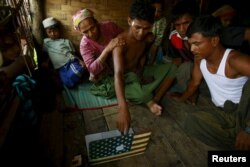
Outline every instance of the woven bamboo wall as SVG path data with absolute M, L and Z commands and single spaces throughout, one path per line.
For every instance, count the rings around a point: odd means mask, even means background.
M 96 19 L 100 21 L 105 20 L 111 20 L 113 21 L 122 27 L 126 29 L 128 26 L 127 22 L 127 18 L 129 10 L 129 8 L 132 2 L 132 0 L 44 0 L 45 17 L 54 17 L 59 20 L 60 20 L 63 26 L 64 37 L 70 39 L 77 47 L 79 44 L 79 42 L 81 38 L 81 35 L 73 29 L 72 22 L 72 16 L 77 10 L 85 8 L 89 8 L 95 12 Z M 176 0 L 165 0 L 165 14 L 169 13 L 170 9 Z
M 127 28 L 127 19 L 130 3 L 131 5 L 132 0 L 128 0 L 124 1 L 120 0 L 45 0 L 44 6 L 45 12 L 45 17 L 54 17 L 59 20 L 62 24 L 63 26 L 63 30 L 64 34 L 62 35 L 66 38 L 69 38 L 77 47 L 81 38 L 81 35 L 73 29 L 72 22 L 72 16 L 77 10 L 85 8 L 88 8 L 94 11 L 95 15 L 95 16 L 99 21 L 106 20 L 111 20 L 118 24 L 119 25 L 124 28 Z

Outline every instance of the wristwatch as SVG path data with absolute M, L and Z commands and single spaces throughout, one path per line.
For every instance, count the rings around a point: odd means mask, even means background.
M 246 126 L 245 131 L 246 133 L 250 134 L 250 126 Z

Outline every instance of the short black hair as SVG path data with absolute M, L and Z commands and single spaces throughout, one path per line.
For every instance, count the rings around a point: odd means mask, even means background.
M 174 22 L 178 19 L 185 15 L 189 15 L 193 18 L 195 18 L 198 14 L 199 13 L 197 4 L 193 3 L 191 3 L 192 1 L 190 2 L 186 0 L 182 0 L 184 1 L 179 1 L 173 8 L 171 12 L 171 14 L 170 18 L 172 22 Z
M 154 22 L 154 17 L 155 9 L 148 1 L 140 0 L 134 0 L 134 1 L 131 6 L 130 9 L 130 17 L 131 19 L 135 19 L 144 20 L 149 22 L 153 24 Z
M 219 38 L 222 31 L 222 26 L 218 18 L 213 17 L 215 16 L 207 15 L 203 15 L 205 16 L 200 16 L 195 19 L 190 25 L 188 28 L 187 33 L 187 37 L 191 37 L 191 35 L 195 33 L 199 33 L 203 35 L 205 37 L 212 37 L 219 36 Z
M 163 10 L 165 6 L 163 5 L 165 5 L 164 0 L 150 0 L 149 2 L 152 4 L 158 3 L 161 4 L 162 8 Z

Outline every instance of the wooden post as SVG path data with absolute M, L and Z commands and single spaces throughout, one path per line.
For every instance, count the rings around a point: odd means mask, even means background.
M 44 8 L 43 10 L 44 5 L 42 4 L 40 0 L 30 0 L 30 7 L 32 19 L 32 23 L 31 28 L 32 26 L 32 31 L 34 38 L 35 42 L 39 45 L 41 46 L 43 41 L 43 33 L 42 22 L 44 14 Z

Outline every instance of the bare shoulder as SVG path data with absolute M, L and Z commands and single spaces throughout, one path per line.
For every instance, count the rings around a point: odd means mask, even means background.
M 230 65 L 235 63 L 238 62 L 238 63 L 246 61 L 249 62 L 250 60 L 250 55 L 245 54 L 240 52 L 241 51 L 233 50 L 232 50 L 229 55 L 228 60 L 228 62 Z
M 116 46 L 113 50 L 113 53 L 118 53 L 116 52 L 122 53 L 127 47 L 128 40 L 127 39 L 128 33 L 129 32 L 125 31 L 123 32 L 119 34 L 118 34 L 116 38 L 123 39 L 125 41 L 125 45 Z
M 228 58 L 228 61 L 227 61 L 230 68 L 229 68 L 232 76 L 241 75 L 250 76 L 250 55 L 247 55 L 242 53 L 238 51 L 231 51 Z
M 128 35 L 128 33 L 129 32 L 125 31 L 116 36 L 119 38 L 121 38 L 126 39 Z

